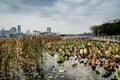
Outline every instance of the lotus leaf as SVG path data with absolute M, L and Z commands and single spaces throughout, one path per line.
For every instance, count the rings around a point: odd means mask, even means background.
M 64 63 L 65 59 L 65 57 L 61 56 L 60 55 L 57 59 L 57 63 Z
M 65 56 L 65 52 L 62 52 L 57 55 L 59 56 Z
M 54 52 L 52 50 L 49 54 L 53 57 L 54 56 Z
M 65 46 L 62 44 L 60 47 L 63 49 Z
M 65 54 L 69 56 L 70 55 L 70 51 L 68 49 L 67 51 L 66 49 Z

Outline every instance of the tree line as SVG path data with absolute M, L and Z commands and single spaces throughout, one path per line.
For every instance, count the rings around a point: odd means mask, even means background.
M 120 35 L 120 19 L 116 19 L 111 22 L 104 23 L 100 25 L 95 25 L 91 27 L 91 29 L 93 33 L 94 36 L 100 36 L 105 35 L 103 36 L 110 35 Z

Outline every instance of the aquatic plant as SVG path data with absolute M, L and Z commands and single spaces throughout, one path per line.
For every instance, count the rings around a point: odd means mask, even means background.
M 54 56 L 56 54 L 58 55 L 57 62 L 60 66 L 62 64 L 67 60 L 77 60 L 80 62 L 78 63 L 83 63 L 85 65 L 90 65 L 93 70 L 95 71 L 97 66 L 99 66 L 105 70 L 105 73 L 102 74 L 98 72 L 97 73 L 103 77 L 107 77 L 106 78 L 110 77 L 113 72 L 114 72 L 116 67 L 114 66 L 120 64 L 119 62 L 120 58 L 120 43 L 106 42 L 101 42 L 88 40 L 76 39 L 70 39 L 66 40 L 61 40 L 61 44 L 60 41 L 52 41 L 53 44 L 49 44 L 49 48 L 46 49 L 51 56 Z M 81 59 L 87 59 L 87 61 L 81 61 Z M 51 41 L 47 42 L 50 43 L 51 43 Z M 74 66 L 73 64 L 70 66 Z
M 120 66 L 118 70 L 117 68 L 116 71 L 117 79 L 120 80 Z
M 12 79 L 12 77 L 16 75 L 16 76 L 23 77 L 21 76 L 25 73 L 21 73 L 21 71 L 24 72 L 26 72 L 26 68 L 33 67 L 34 67 L 34 69 L 40 64 L 40 60 L 42 53 L 42 49 L 43 47 L 42 42 L 40 37 L 26 37 L 22 38 L 18 38 L 8 39 L 0 41 L 0 78 L 7 79 Z

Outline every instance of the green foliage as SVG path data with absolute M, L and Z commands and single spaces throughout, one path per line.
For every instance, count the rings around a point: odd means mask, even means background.
M 70 51 L 68 50 L 66 50 L 65 53 L 68 57 L 70 55 Z
M 105 23 L 101 25 L 96 25 L 91 27 L 92 32 L 93 30 L 94 35 L 98 35 L 98 33 L 101 35 L 119 35 L 120 33 L 120 19 L 115 19 L 117 20 L 113 20 L 113 22 L 107 23 Z
M 54 56 L 54 52 L 52 50 L 49 54 L 53 57 Z
M 119 69 L 116 70 L 117 75 L 117 79 L 120 80 L 120 66 Z
M 57 63 L 61 63 L 59 64 L 64 63 L 65 59 L 65 57 L 63 56 L 59 56 L 57 59 Z

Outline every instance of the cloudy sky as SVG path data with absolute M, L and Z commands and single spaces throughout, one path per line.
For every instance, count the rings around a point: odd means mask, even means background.
M 90 32 L 90 27 L 93 25 L 101 24 L 106 21 L 111 20 L 118 18 L 120 18 L 120 0 L 0 0 L 0 30 L 3 26 L 6 29 L 10 29 L 8 28 L 13 27 L 19 24 L 22 26 L 22 31 L 24 32 L 29 29 L 32 31 L 33 30 L 45 31 L 48 26 L 52 28 L 52 31 L 56 32 L 65 33 L 79 33 Z

